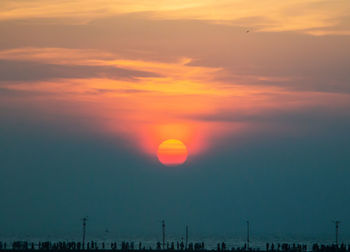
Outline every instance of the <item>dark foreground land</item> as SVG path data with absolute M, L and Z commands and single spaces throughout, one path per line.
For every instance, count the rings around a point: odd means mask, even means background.
M 243 252 L 255 251 L 264 252 L 350 252 L 350 245 L 343 244 L 339 245 L 331 245 L 313 244 L 313 246 L 308 248 L 307 245 L 302 244 L 272 243 L 266 243 L 266 246 L 264 250 L 249 247 L 246 243 L 241 247 L 233 247 L 229 248 L 224 242 L 218 243 L 216 249 L 206 249 L 204 242 L 190 243 L 185 245 L 184 242 L 156 243 L 154 247 L 150 246 L 146 247 L 140 242 L 139 243 L 131 242 L 109 242 L 108 244 L 103 242 L 98 243 L 93 241 L 84 244 L 80 242 L 51 242 L 47 241 L 43 242 L 38 242 L 16 241 L 12 243 L 0 242 L 0 252 L 7 252 L 12 251 L 21 252 L 50 251 L 69 252 L 73 251 L 86 252 L 143 252 L 147 251 L 158 252 L 186 252 L 215 251 L 222 252 L 226 251 Z

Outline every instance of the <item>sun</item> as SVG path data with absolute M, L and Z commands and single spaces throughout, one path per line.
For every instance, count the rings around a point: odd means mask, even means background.
M 187 148 L 184 143 L 179 140 L 175 139 L 169 139 L 164 141 L 160 144 L 158 148 L 157 155 L 159 160 L 163 165 L 170 166 L 175 166 L 183 164 L 186 161 L 188 154 Z

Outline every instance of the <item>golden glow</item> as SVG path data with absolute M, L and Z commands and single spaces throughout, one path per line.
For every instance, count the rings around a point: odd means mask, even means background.
M 346 90 L 348 81 L 347 67 L 350 54 L 348 49 L 350 29 L 350 5 L 348 0 L 331 1 L 311 0 L 165 0 L 161 1 L 151 0 L 0 0 L 0 30 L 3 34 L 0 46 L 0 108 L 9 108 L 8 111 L 28 111 L 28 115 L 60 125 L 64 122 L 73 121 L 83 129 L 87 128 L 138 145 L 136 149 L 145 154 L 155 156 L 160 143 L 166 139 L 178 139 L 182 141 L 192 156 L 202 154 L 215 146 L 220 139 L 260 130 L 287 130 L 289 114 L 315 108 L 344 107 L 350 100 Z M 275 126 L 270 119 L 276 117 L 276 113 L 283 125 Z
M 331 1 L 307 0 L 268 0 L 264 1 L 256 0 L 223 0 L 219 1 L 213 0 L 167 0 L 161 1 L 151 0 L 147 1 L 129 0 L 118 0 L 114 1 L 102 0 L 77 0 L 67 1 L 51 0 L 53 1 L 39 0 L 24 1 L 18 0 L 2 0 L 0 4 L 0 20 L 18 19 L 20 20 L 32 18 L 52 18 L 61 19 L 57 22 L 73 23 L 86 23 L 99 18 L 109 17 L 122 14 L 135 14 L 146 15 L 151 19 L 192 20 L 202 20 L 227 25 L 235 25 L 253 28 L 254 30 L 265 31 L 301 31 L 313 33 L 309 29 L 318 29 L 317 35 L 328 32 L 335 33 L 340 29 L 334 29 L 328 30 L 327 28 L 336 26 L 345 19 L 349 26 L 347 18 L 350 12 L 350 6 L 347 0 Z M 349 32 L 349 27 L 345 31 L 341 29 L 340 33 Z
M 250 76 L 244 76 L 247 85 L 233 83 L 219 79 L 226 76 L 226 72 L 220 68 L 193 66 L 189 64 L 192 60 L 188 58 L 182 58 L 176 61 L 168 62 L 125 59 L 111 53 L 105 53 L 94 50 L 81 50 L 57 48 L 20 48 L 11 50 L 0 51 L 0 59 L 9 60 L 23 60 L 48 64 L 67 65 L 104 66 L 126 69 L 132 71 L 152 72 L 155 76 L 113 79 L 105 77 L 58 79 L 20 82 L 15 85 L 3 83 L 2 87 L 12 91 L 29 92 L 33 95 L 1 100 L 6 104 L 18 102 L 41 112 L 37 114 L 60 114 L 74 118 L 89 118 L 86 127 L 100 128 L 102 132 L 111 135 L 121 136 L 127 140 L 138 144 L 141 151 L 153 156 L 157 153 L 159 143 L 165 139 L 174 138 L 185 142 L 192 155 L 197 155 L 209 149 L 213 139 L 217 139 L 228 134 L 237 134 L 241 132 L 264 126 L 248 119 L 258 117 L 282 109 L 286 111 L 302 108 L 334 104 L 335 96 L 338 104 L 344 102 L 349 98 L 339 94 L 292 91 L 273 85 L 255 85 L 248 82 L 261 81 L 275 82 L 282 81 L 288 81 L 288 77 Z
M 186 146 L 179 140 L 175 139 L 169 139 L 164 141 L 159 145 L 157 153 L 158 158 L 161 163 L 167 166 L 175 166 L 183 164 L 186 161 L 188 153 Z

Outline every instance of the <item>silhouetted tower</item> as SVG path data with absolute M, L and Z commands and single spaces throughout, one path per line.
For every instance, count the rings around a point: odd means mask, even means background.
M 338 246 L 339 231 L 339 227 L 340 221 L 336 220 L 335 222 L 334 220 L 335 226 L 335 237 L 336 245 Z
M 247 247 L 249 250 L 250 236 L 250 225 L 249 221 L 246 221 L 247 225 Z
M 82 219 L 83 223 L 83 230 L 82 245 L 83 249 L 85 249 L 85 242 L 86 228 L 86 224 L 88 217 L 87 215 L 86 217 L 85 217 Z
M 165 222 L 166 221 L 162 220 L 162 235 L 163 241 L 162 246 L 164 250 L 165 248 Z
M 189 248 L 187 247 L 188 245 L 188 225 L 186 225 L 186 236 L 185 245 L 185 249 Z

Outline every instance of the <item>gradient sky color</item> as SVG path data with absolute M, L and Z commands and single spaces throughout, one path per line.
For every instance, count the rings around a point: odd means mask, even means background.
M 349 199 L 350 148 L 350 3 L 346 0 L 272 0 L 266 1 L 248 0 L 128 1 L 86 1 L 2 0 L 0 6 L 0 199 L 5 207 L 0 209 L 1 235 L 79 232 L 79 219 L 87 214 L 93 219 L 92 232 L 98 233 L 107 227 L 119 234 L 157 232 L 159 219 L 167 219 L 171 232 L 179 233 L 187 222 L 198 233 L 239 233 L 244 227 L 244 219 L 251 219 L 257 232 L 265 233 L 330 234 L 334 218 L 342 220 L 345 234 L 350 235 Z M 158 145 L 167 139 L 178 139 L 186 145 L 189 159 L 178 169 L 165 169 L 157 159 Z

